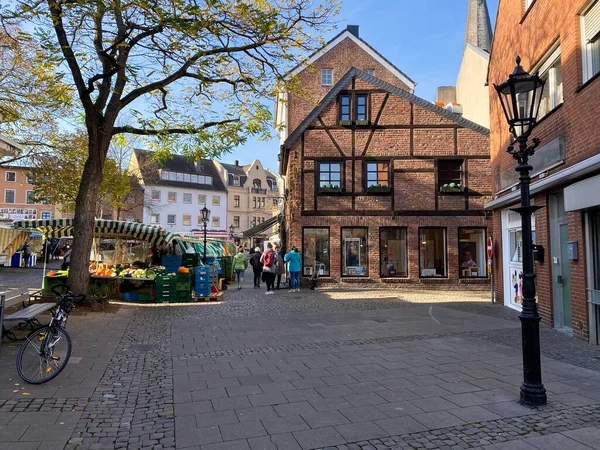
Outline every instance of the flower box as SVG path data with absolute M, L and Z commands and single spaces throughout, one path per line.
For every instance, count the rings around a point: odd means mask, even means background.
M 354 123 L 358 126 L 365 126 L 369 125 L 369 121 L 367 120 L 358 120 Z
M 447 185 L 444 185 L 440 187 L 440 192 L 445 193 L 461 193 L 465 191 L 464 186 L 460 185 L 451 186 Z
M 388 186 L 376 185 L 378 186 L 371 186 L 367 188 L 367 192 L 372 193 L 389 193 L 390 191 L 390 187 Z
M 339 123 L 340 126 L 350 126 L 352 125 L 352 121 L 350 120 L 340 120 Z
M 342 191 L 341 187 L 323 187 L 323 186 L 319 188 L 319 193 L 341 193 Z

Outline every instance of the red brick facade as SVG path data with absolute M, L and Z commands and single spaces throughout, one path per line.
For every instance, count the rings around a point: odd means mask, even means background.
M 420 283 L 427 286 L 447 286 L 465 283 L 483 287 L 490 284 L 483 269 L 480 277 L 464 278 L 460 275 L 459 250 L 459 227 L 480 227 L 490 234 L 492 222 L 484 216 L 483 205 L 491 200 L 492 189 L 489 174 L 489 140 L 486 129 L 447 112 L 407 92 L 406 85 L 382 66 L 367 52 L 346 38 L 299 75 L 303 85 L 323 102 L 318 108 L 290 95 L 288 99 L 291 133 L 282 150 L 282 173 L 286 179 L 287 196 L 286 209 L 286 226 L 287 246 L 297 246 L 303 254 L 311 250 L 304 248 L 303 231 L 317 226 L 329 231 L 328 253 L 330 280 L 355 280 L 373 279 L 404 283 Z M 406 227 L 408 276 L 383 277 L 380 265 L 380 227 Z M 420 277 L 420 227 L 445 228 L 446 273 L 442 276 Z M 368 264 L 361 260 L 368 272 L 355 276 L 344 272 L 344 242 L 341 232 L 346 227 L 366 227 L 368 231 L 363 243 L 368 248 Z M 339 95 L 349 95 L 353 102 L 357 94 L 368 95 L 368 123 L 340 123 Z M 438 163 L 445 160 L 462 161 L 462 181 L 466 192 L 441 193 L 438 184 Z M 376 162 L 388 164 L 389 192 L 368 192 L 366 170 Z M 340 163 L 340 192 L 321 192 L 320 166 L 327 163 Z M 334 69 L 334 86 L 320 86 L 320 68 Z M 313 121 L 297 129 L 310 113 Z M 375 68 L 374 79 L 361 71 Z M 360 70 L 349 74 L 353 66 Z
M 582 39 L 583 15 L 594 2 L 587 0 L 536 0 L 526 12 L 523 0 L 500 0 L 489 70 L 491 129 L 490 140 L 492 173 L 494 177 L 494 192 L 499 199 L 510 194 L 510 189 L 501 190 L 500 182 L 501 174 L 509 172 L 516 162 L 505 152 L 510 136 L 493 83 L 498 84 L 505 80 L 514 68 L 516 55 L 521 55 L 523 68 L 529 71 L 539 68 L 553 48 L 560 47 L 560 67 L 562 71 L 562 101 L 540 120 L 532 135 L 541 139 L 540 149 L 560 137 L 564 153 L 562 159 L 543 173 L 544 178 L 534 177 L 532 186 L 554 175 L 558 175 L 567 168 L 597 155 L 600 149 L 600 129 L 597 125 L 600 109 L 600 80 L 584 76 L 584 65 L 585 44 Z M 535 205 L 544 207 L 535 213 L 535 234 L 536 244 L 544 246 L 546 255 L 544 261 L 536 263 L 536 282 L 539 309 L 544 323 L 553 327 L 559 320 L 553 289 L 553 281 L 557 281 L 557 265 L 552 257 L 560 250 L 552 247 L 552 207 L 549 202 L 552 195 L 562 195 L 564 188 L 582 177 L 573 176 L 569 181 L 554 183 L 548 188 L 533 195 Z M 567 212 L 568 240 L 577 242 L 580 259 L 569 261 L 570 290 L 572 313 L 572 332 L 575 337 L 585 340 L 590 338 L 587 288 L 591 288 L 587 275 L 588 263 L 592 255 L 586 255 L 585 211 L 578 210 Z M 496 203 L 494 215 L 496 275 L 495 286 L 499 301 L 503 301 L 507 284 L 502 275 L 507 255 L 502 253 L 503 241 L 501 210 L 515 205 Z

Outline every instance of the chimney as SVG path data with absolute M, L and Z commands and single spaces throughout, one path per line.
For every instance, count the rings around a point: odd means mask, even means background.
M 354 35 L 355 37 L 359 38 L 359 26 L 357 25 L 347 25 L 347 31 Z
M 234 162 L 235 166 L 239 166 L 239 160 L 235 160 Z

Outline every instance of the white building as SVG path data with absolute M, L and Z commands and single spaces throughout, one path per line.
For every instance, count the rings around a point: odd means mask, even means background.
M 206 206 L 210 211 L 210 218 L 208 224 L 208 237 L 226 239 L 228 235 L 227 208 L 227 190 L 213 160 L 193 161 L 183 156 L 174 155 L 160 163 L 152 162 L 153 153 L 145 150 L 135 150 L 130 160 L 129 169 L 130 173 L 137 175 L 140 183 L 144 190 L 144 200 L 143 223 L 159 225 L 169 231 L 177 233 L 189 233 L 202 231 L 201 209 Z

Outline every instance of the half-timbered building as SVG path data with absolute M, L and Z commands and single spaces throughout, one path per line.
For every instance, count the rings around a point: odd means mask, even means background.
M 334 280 L 375 280 L 449 285 L 467 282 L 486 286 L 487 278 L 486 239 L 490 232 L 491 220 L 486 219 L 483 208 L 491 196 L 488 129 L 414 95 L 414 82 L 358 37 L 358 27 L 350 26 L 293 73 L 319 100 L 317 105 L 290 93 L 281 93 L 277 120 L 283 125 L 280 161 L 280 168 L 286 182 L 285 234 L 287 247 L 297 246 L 303 255 L 303 276 L 315 274 Z

